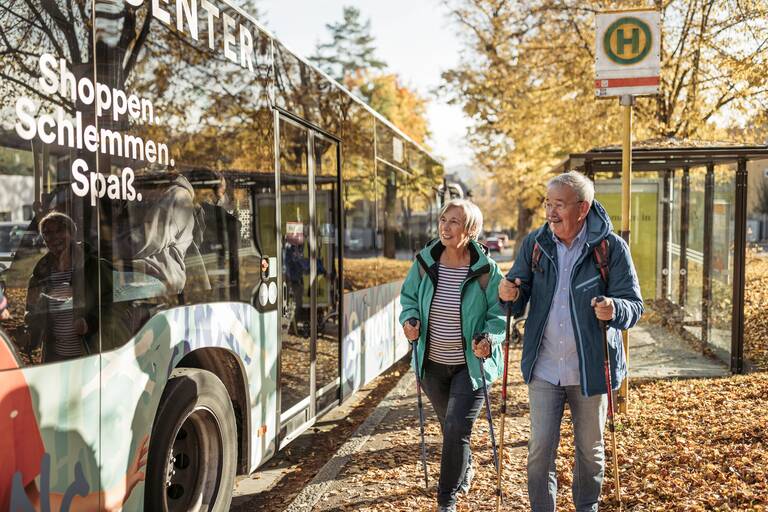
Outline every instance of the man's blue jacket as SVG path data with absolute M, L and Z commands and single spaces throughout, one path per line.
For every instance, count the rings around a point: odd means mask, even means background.
M 617 389 L 627 373 L 626 360 L 621 340 L 621 331 L 632 327 L 639 321 L 644 309 L 639 284 L 628 247 L 622 238 L 613 233 L 610 219 L 602 205 L 595 200 L 587 216 L 587 242 L 573 269 L 570 290 L 570 310 L 579 361 L 581 390 L 587 396 L 606 393 L 604 369 L 604 351 L 600 327 L 591 304 L 592 298 L 602 295 L 612 298 L 615 305 L 614 319 L 609 322 L 608 336 L 613 388 Z M 517 317 L 525 312 L 526 305 L 530 304 L 525 330 L 521 368 L 526 384 L 531 380 L 557 284 L 557 251 L 550 226 L 546 223 L 525 238 L 507 278 L 513 280 L 519 278 L 522 283 L 518 300 L 512 304 L 512 313 Z M 607 238 L 609 246 L 609 260 L 608 283 L 604 283 L 593 257 L 594 248 Z M 536 270 L 532 263 L 535 242 L 539 244 L 541 255 Z

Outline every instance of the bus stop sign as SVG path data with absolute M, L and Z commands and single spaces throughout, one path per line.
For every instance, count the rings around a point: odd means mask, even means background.
M 643 9 L 603 12 L 596 15 L 596 97 L 656 95 L 659 91 L 660 73 L 660 13 L 656 10 Z

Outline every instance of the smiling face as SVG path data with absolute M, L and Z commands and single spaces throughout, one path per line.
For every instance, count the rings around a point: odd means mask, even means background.
M 566 244 L 570 244 L 580 231 L 586 219 L 590 206 L 588 202 L 579 200 L 575 191 L 571 187 L 556 184 L 549 187 L 547 191 L 547 197 L 545 201 L 545 208 L 547 220 L 552 231 L 558 238 Z
M 65 251 L 69 249 L 72 236 L 69 228 L 65 223 L 54 219 L 46 221 L 41 231 L 44 241 L 50 252 L 57 256 L 61 255 Z
M 440 218 L 438 227 L 440 239 L 443 245 L 449 248 L 458 249 L 466 246 L 470 239 L 469 233 L 466 228 L 466 218 L 463 209 L 458 207 L 449 207 Z

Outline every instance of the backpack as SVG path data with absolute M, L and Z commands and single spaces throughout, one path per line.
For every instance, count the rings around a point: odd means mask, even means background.
M 604 283 L 607 287 L 608 281 L 609 257 L 609 243 L 607 239 L 603 239 L 593 250 L 593 258 L 596 268 L 597 268 Z M 537 241 L 536 243 L 535 241 L 532 253 L 531 266 L 532 272 L 542 271 L 539 264 L 541 257 L 541 249 Z

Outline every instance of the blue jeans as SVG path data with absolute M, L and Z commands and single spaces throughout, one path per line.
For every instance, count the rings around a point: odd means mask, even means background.
M 443 441 L 441 457 L 441 466 L 437 500 L 439 505 L 448 506 L 456 504 L 456 493 L 463 479 L 470 461 L 470 440 L 472 427 L 483 405 L 484 397 L 482 388 L 474 392 L 466 365 L 446 365 L 425 360 L 424 376 L 422 380 L 422 387 L 431 402 L 440 423 L 443 435 Z
M 574 432 L 575 454 L 572 493 L 576 512 L 597 511 L 604 471 L 604 450 L 603 435 L 607 414 L 607 394 L 587 397 L 582 394 L 579 386 L 557 386 L 540 379 L 534 379 L 528 384 L 531 425 L 527 470 L 529 495 L 531 507 L 534 512 L 555 512 L 556 506 L 557 484 L 555 466 L 555 460 L 560 437 L 560 429 L 565 403 L 569 404 Z

